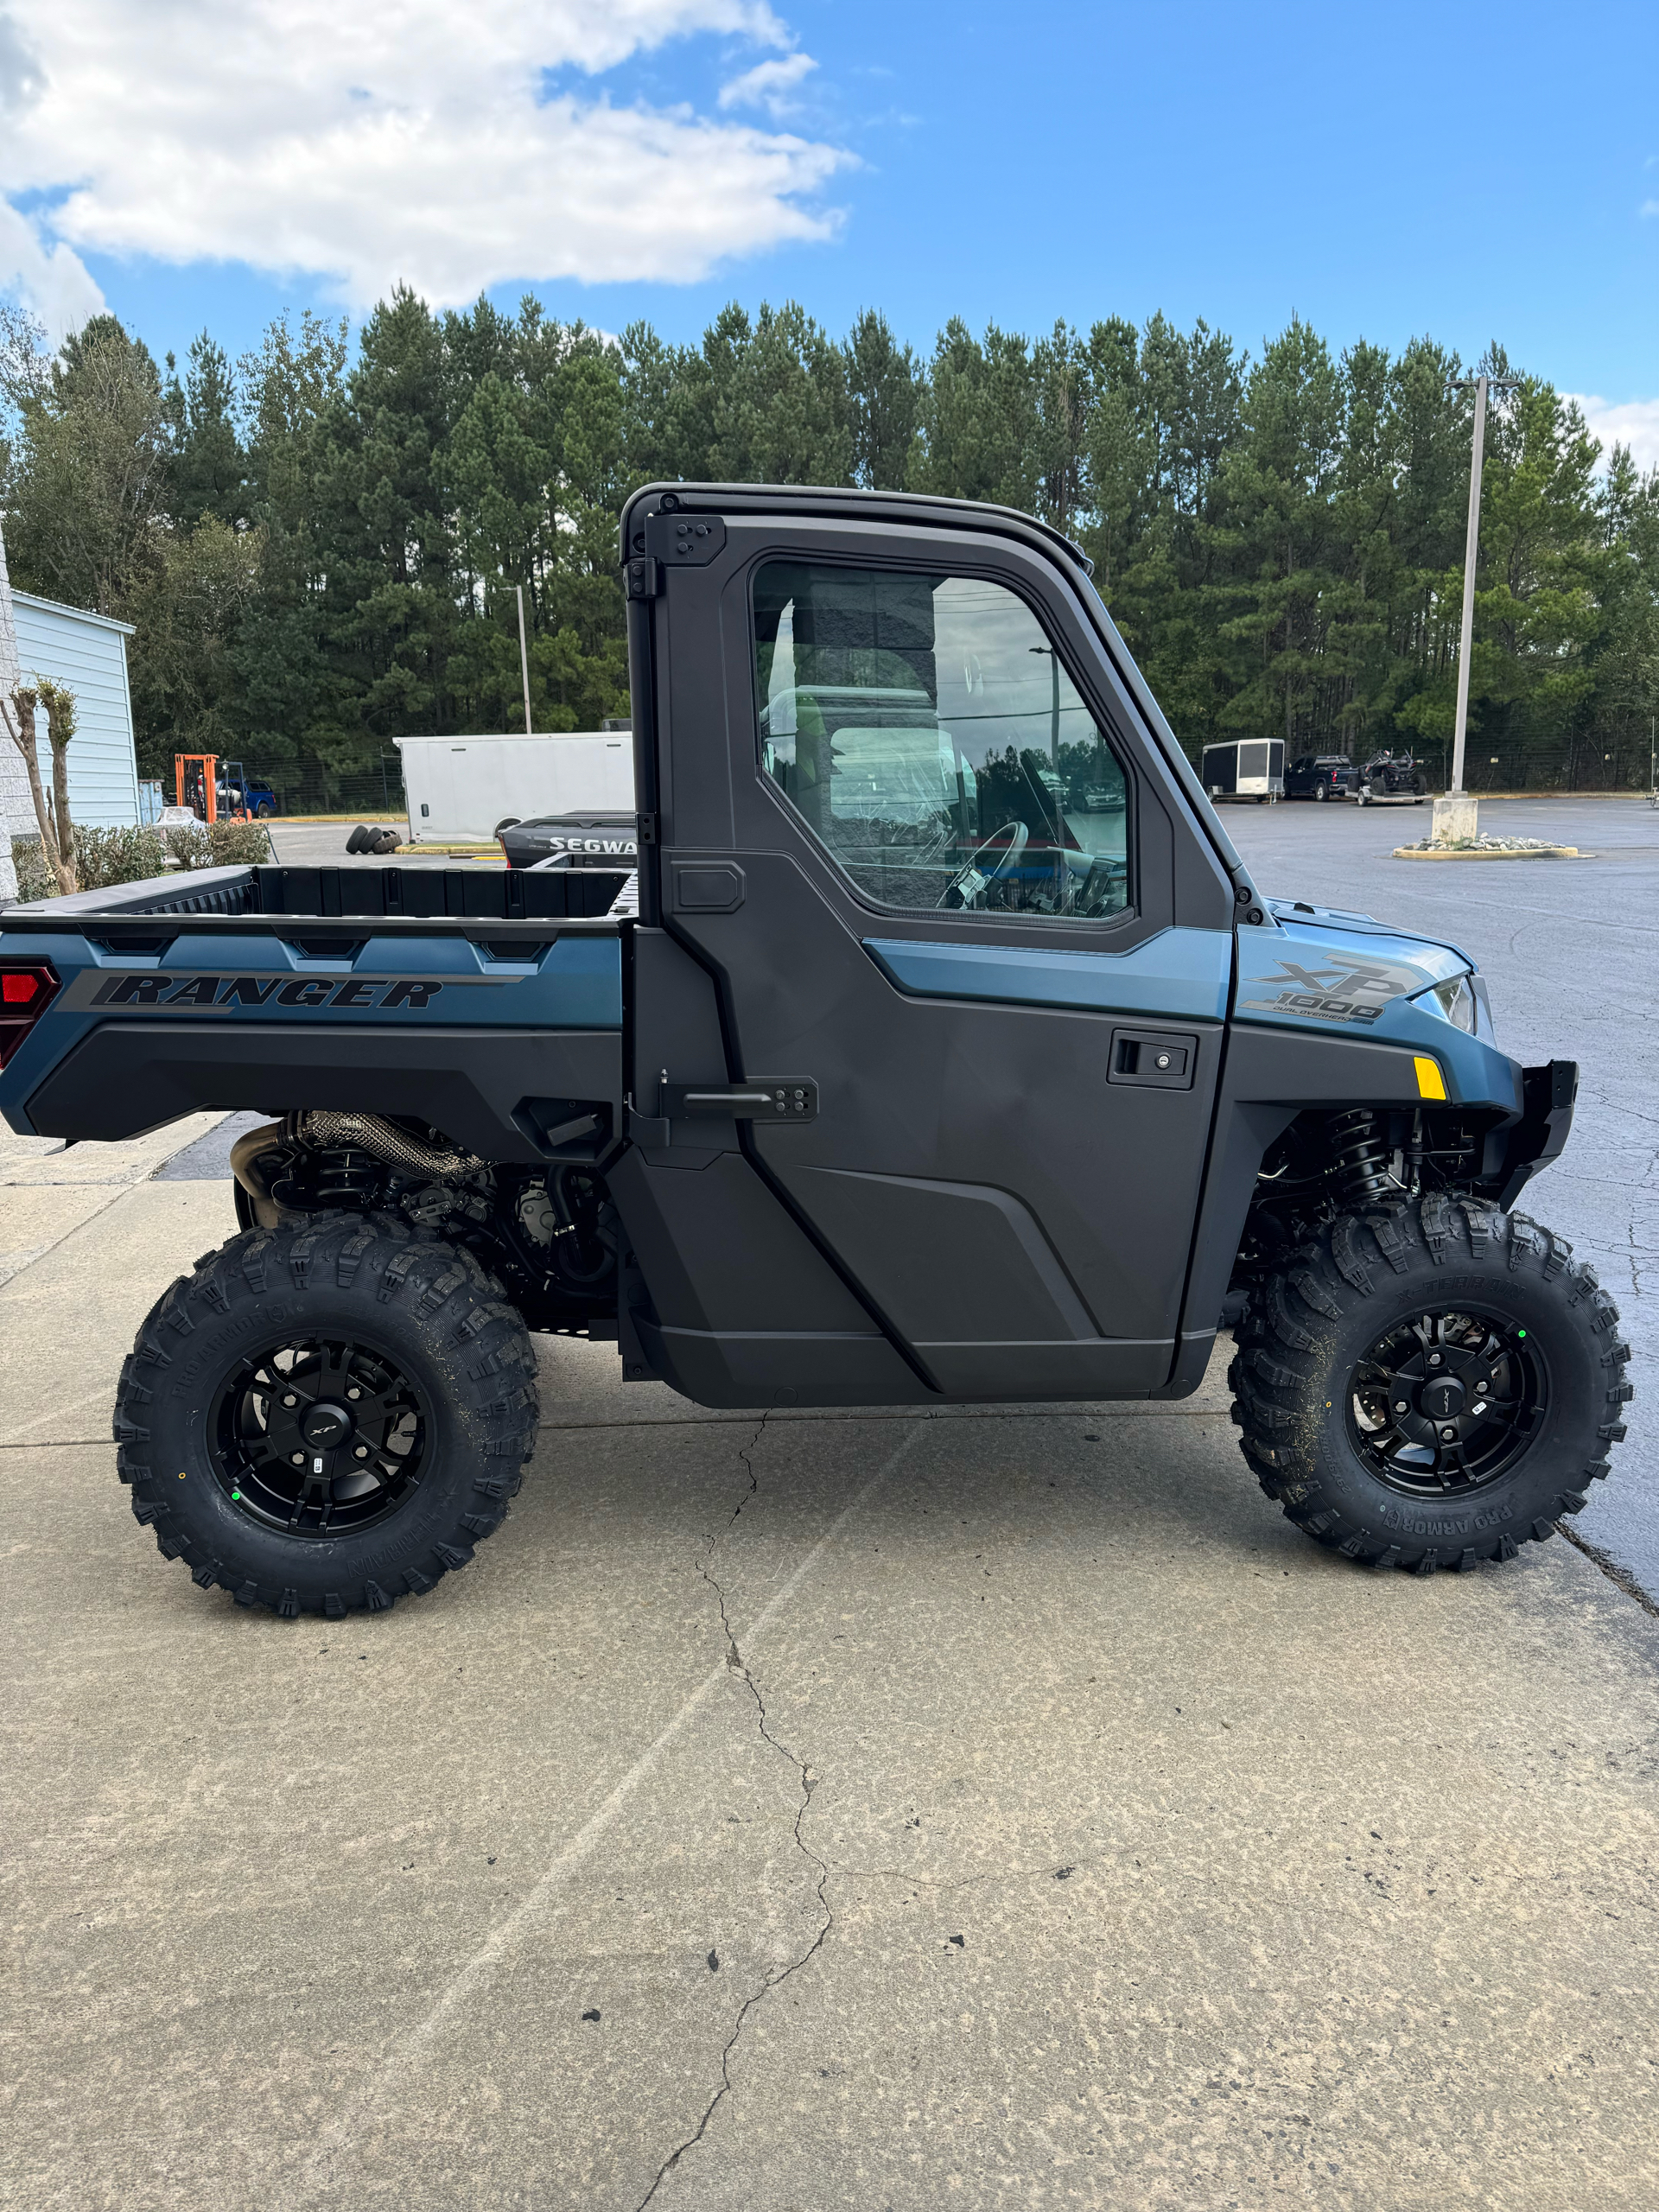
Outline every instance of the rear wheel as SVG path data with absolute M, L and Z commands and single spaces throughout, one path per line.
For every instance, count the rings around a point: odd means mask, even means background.
M 393 1219 L 335 1213 L 235 1237 L 170 1288 L 143 1324 L 121 1376 L 115 1419 L 121 1478 L 165 1556 L 182 1559 L 197 1583 L 289 1617 L 383 1610 L 471 1560 L 474 1543 L 500 1525 L 534 1441 L 537 1405 L 533 1355 L 524 1324 L 469 1253 L 420 1237 Z
M 1432 1569 L 1513 1557 L 1521 1541 L 1548 1538 L 1558 1520 L 1583 1508 L 1588 1484 L 1610 1471 L 1606 1453 L 1625 1433 L 1620 1409 L 1631 1395 L 1614 1303 L 1560 1238 L 1478 1198 L 1437 1195 L 1338 1221 L 1269 1282 L 1254 1305 L 1230 1375 L 1243 1452 L 1266 1491 L 1307 1535 L 1364 1563 Z
M 1314 786 L 1313 796 L 1317 802 L 1325 803 L 1328 798 L 1330 794 L 1326 786 L 1322 784 L 1319 784 Z

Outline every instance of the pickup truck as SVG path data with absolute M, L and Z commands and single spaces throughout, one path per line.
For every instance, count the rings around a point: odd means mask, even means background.
M 1627 1350 L 1594 1272 L 1513 1205 L 1567 1139 L 1577 1070 L 1520 1066 L 1500 1049 L 1485 984 L 1461 950 L 1367 918 L 1266 894 L 1239 858 L 1067 540 L 1012 510 L 888 493 L 676 483 L 641 490 L 623 518 L 639 861 L 538 868 L 228 868 L 12 908 L 0 917 L 0 1107 L 16 1129 L 78 1141 L 121 1139 L 200 1109 L 257 1109 L 269 1118 L 233 1147 L 239 1232 L 173 1285 L 142 1326 L 120 1382 L 114 1428 L 136 1516 L 199 1583 L 288 1617 L 381 1610 L 465 1563 L 505 1516 L 537 1431 L 536 1330 L 614 1342 L 622 1372 L 718 1408 L 1179 1399 L 1198 1386 L 1225 1326 L 1243 1456 L 1265 1491 L 1313 1538 L 1355 1561 L 1425 1572 L 1504 1559 L 1579 1509 L 1622 1435 Z
M 217 806 L 221 814 L 228 815 L 238 810 L 253 817 L 268 818 L 276 813 L 277 802 L 275 790 L 262 780 L 250 778 L 239 761 L 227 761 L 220 770 L 217 784 Z

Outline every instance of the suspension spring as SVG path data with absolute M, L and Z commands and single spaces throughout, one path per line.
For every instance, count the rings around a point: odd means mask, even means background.
M 1332 1172 L 1345 1204 L 1352 1208 L 1399 1193 L 1400 1185 L 1389 1170 L 1389 1152 L 1374 1111 L 1357 1107 L 1333 1116 L 1326 1127 L 1333 1154 Z
M 361 1205 L 374 1195 L 385 1173 L 381 1163 L 366 1151 L 349 1148 L 314 1154 L 314 1184 L 318 1203 L 323 1206 Z

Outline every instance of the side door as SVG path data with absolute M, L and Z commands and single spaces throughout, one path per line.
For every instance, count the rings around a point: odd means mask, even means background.
M 1081 577 L 1018 535 L 789 512 L 753 512 L 690 492 L 647 525 L 664 554 L 650 610 L 657 823 L 656 918 L 713 982 L 741 1144 L 752 1166 L 926 1388 L 953 1398 L 1063 1397 L 1148 1392 L 1170 1378 L 1219 1064 L 1231 959 L 1231 887 L 1154 747 L 1109 654 L 1109 626 Z M 659 1096 L 634 1102 L 681 1134 L 713 1112 L 704 1067 L 677 1069 L 640 1033 L 634 1064 L 658 1075 Z

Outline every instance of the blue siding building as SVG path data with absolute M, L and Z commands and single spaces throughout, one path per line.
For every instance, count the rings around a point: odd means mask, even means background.
M 22 679 L 28 685 L 40 674 L 74 692 L 78 729 L 67 753 L 71 818 L 87 827 L 134 825 L 139 821 L 138 785 L 126 651 L 133 626 L 15 590 L 12 596 Z M 38 715 L 38 748 L 43 784 L 51 790 L 51 759 L 44 711 Z

